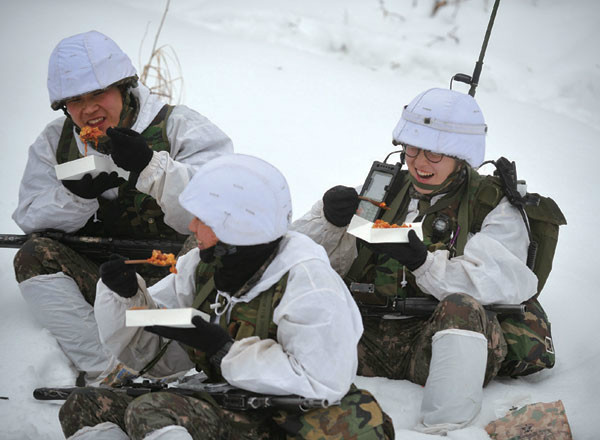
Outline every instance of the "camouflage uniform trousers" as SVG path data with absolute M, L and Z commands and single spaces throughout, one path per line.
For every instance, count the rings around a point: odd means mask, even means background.
M 200 397 L 185 396 L 167 392 L 148 393 L 138 397 L 129 396 L 123 392 L 99 388 L 82 388 L 71 394 L 59 412 L 59 418 L 64 433 L 67 438 L 85 426 L 94 426 L 103 422 L 114 422 L 133 439 L 141 439 L 153 431 L 172 425 L 184 426 L 194 439 L 303 439 L 312 440 L 339 439 L 382 440 L 394 438 L 392 421 L 381 409 L 373 397 L 368 392 L 354 388 L 343 400 L 340 405 L 298 413 L 271 410 L 236 412 L 222 409 L 215 403 Z
M 473 298 L 464 294 L 452 294 L 440 302 L 432 315 L 428 318 L 414 317 L 403 319 L 364 318 L 364 332 L 358 346 L 359 365 L 358 374 L 365 376 L 379 376 L 395 379 L 405 379 L 424 386 L 428 376 L 432 350 L 432 336 L 439 331 L 453 328 L 473 331 L 483 334 L 488 342 L 488 357 L 484 385 L 496 376 L 507 353 L 507 346 L 498 320 L 494 313 L 487 311 Z
M 62 272 L 73 279 L 84 297 L 89 304 L 93 306 L 96 292 L 96 285 L 99 278 L 99 266 L 110 257 L 92 259 L 78 253 L 69 247 L 53 239 L 42 237 L 36 237 L 27 241 L 16 254 L 14 260 L 15 277 L 19 283 L 36 276 Z M 145 280 L 148 286 L 152 285 L 169 274 L 169 268 L 146 265 L 139 265 L 135 268 Z M 185 242 L 179 256 L 194 247 L 195 237 L 191 237 Z

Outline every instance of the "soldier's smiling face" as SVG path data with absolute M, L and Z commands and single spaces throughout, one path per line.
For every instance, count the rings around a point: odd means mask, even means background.
M 438 162 L 431 162 L 421 149 L 415 157 L 406 156 L 406 163 L 410 173 L 416 181 L 430 185 L 441 185 L 448 177 L 448 176 L 458 169 L 460 162 L 450 156 L 440 155 L 442 159 Z M 422 194 L 430 194 L 433 190 L 421 188 L 415 185 L 415 189 Z

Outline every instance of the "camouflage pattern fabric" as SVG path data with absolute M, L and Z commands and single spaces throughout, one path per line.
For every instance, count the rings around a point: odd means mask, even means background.
M 92 305 L 95 298 L 96 286 L 98 279 L 98 264 L 61 243 L 48 238 L 32 238 L 25 243 L 16 254 L 14 260 L 14 267 L 16 279 L 19 283 L 35 276 L 62 272 L 74 280 L 87 302 Z
M 496 440 L 572 440 L 572 435 L 564 407 L 561 400 L 548 403 L 536 403 L 525 406 L 519 409 L 512 410 L 504 417 L 488 424 L 485 428 L 491 439 Z
M 134 398 L 122 392 L 115 392 L 109 389 L 95 388 L 81 388 L 73 392 L 64 403 L 59 412 L 59 419 L 65 437 L 68 438 L 80 429 L 86 426 L 94 426 L 103 422 L 111 422 L 117 424 L 122 430 L 126 431 L 124 420 L 125 410 Z
M 63 272 L 74 280 L 87 302 L 93 306 L 96 292 L 96 285 L 99 278 L 99 265 L 108 259 L 108 254 L 105 258 L 93 260 L 77 252 L 65 245 L 55 240 L 43 237 L 37 237 L 29 240 L 22 246 L 16 254 L 13 262 L 16 278 L 19 283 L 35 276 Z M 169 268 L 149 265 L 137 265 L 136 270 L 145 279 L 148 286 L 152 285 L 169 274 Z
M 287 433 L 287 439 L 326 440 L 344 440 L 348 439 L 373 440 L 395 439 L 392 420 L 381 408 L 374 397 L 368 391 L 359 389 L 353 385 L 351 389 L 341 401 L 339 405 L 321 409 L 316 409 L 303 413 L 290 413 L 283 411 L 278 411 L 272 419 Z
M 244 439 L 285 439 L 283 433 L 271 421 L 268 412 L 251 411 L 245 412 L 233 412 L 220 408 L 215 404 L 199 398 L 166 392 L 144 394 L 135 399 L 129 406 L 125 412 L 125 421 L 126 431 L 132 440 L 142 439 L 151 432 L 170 425 L 184 426 L 195 440 Z
M 488 312 L 473 298 L 464 294 L 452 294 L 440 302 L 432 315 L 428 318 L 415 317 L 403 319 L 364 318 L 364 332 L 359 344 L 358 351 L 359 363 L 358 374 L 365 376 L 380 376 L 395 379 L 406 379 L 423 386 L 428 376 L 432 350 L 431 345 L 432 336 L 439 331 L 454 328 L 468 330 L 482 333 L 488 341 L 488 357 L 484 384 L 488 383 L 497 373 L 506 354 L 507 349 L 500 325 L 494 313 Z
M 185 396 L 167 392 L 148 393 L 135 398 L 123 392 L 99 388 L 83 388 L 71 394 L 59 412 L 59 418 L 65 437 L 69 436 L 85 426 L 90 426 L 109 421 L 119 425 L 133 440 L 142 439 L 153 431 L 172 425 L 184 426 L 194 439 L 249 439 L 264 440 L 273 439 L 342 440 L 346 439 L 377 440 L 394 439 L 393 422 L 381 409 L 372 395 L 366 391 L 353 388 L 338 405 L 302 413 L 259 411 L 235 412 L 220 408 L 216 404 L 198 397 Z
M 469 167 L 465 190 L 442 198 L 432 207 L 424 207 L 423 213 L 427 214 L 423 221 L 424 242 L 430 251 L 448 250 L 451 257 L 462 254 L 467 231 L 478 233 L 485 218 L 504 196 L 504 190 L 498 177 L 481 175 Z M 524 317 L 500 316 L 505 339 L 509 343 L 507 358 L 497 374 L 512 377 L 530 374 L 554 366 L 555 359 L 549 319 L 536 299 L 525 303 L 530 310 Z M 385 305 L 390 298 L 422 297 L 428 295 L 419 288 L 412 273 L 404 269 L 400 263 L 386 255 L 373 255 L 367 247 L 359 245 L 359 254 L 345 280 L 348 284 L 352 281 L 375 284 L 375 294 L 354 294 L 356 301 L 367 305 Z M 538 296 L 550 271 L 558 236 L 558 226 L 567 223 L 558 206 L 549 198 L 541 197 L 539 206 L 526 208 L 533 236 L 539 246 L 534 271 L 538 277 Z M 369 349 L 376 351 L 378 341 L 386 341 L 390 349 L 404 350 L 419 331 L 412 326 L 419 326 L 418 320 L 410 322 L 377 322 L 375 318 L 366 318 L 364 344 Z M 392 208 L 383 215 L 384 220 L 400 224 L 406 216 L 408 192 L 401 191 L 385 202 Z M 395 378 L 403 368 L 395 364 L 387 366 L 373 358 L 369 364 L 386 377 Z M 444 236 L 434 237 L 432 223 L 440 216 L 445 216 L 449 226 Z M 390 357 L 387 350 L 381 350 L 381 359 L 403 359 L 407 354 L 402 352 Z M 456 231 L 460 222 L 461 226 L 455 246 L 449 245 L 452 241 L 452 231 Z M 468 214 L 461 219 L 461 207 L 467 203 L 468 207 L 462 214 Z M 403 171 L 401 180 L 406 179 L 407 171 Z M 402 194 L 405 200 L 398 200 Z M 391 332 L 391 336 L 384 333 Z
M 229 438 L 233 439 L 256 438 L 271 438 L 258 433 L 252 416 L 238 415 L 221 409 L 209 403 L 192 397 L 182 396 L 167 392 L 149 393 L 136 398 L 128 395 L 124 392 L 98 388 L 83 388 L 71 394 L 59 412 L 59 419 L 66 438 L 85 426 L 94 426 L 103 422 L 114 422 L 133 439 L 141 439 L 151 432 L 170 425 L 184 426 L 195 439 L 214 439 Z
M 499 372 L 498 376 L 522 376 L 531 374 L 546 368 L 552 368 L 555 363 L 555 356 L 550 323 L 542 307 L 536 299 L 531 299 L 524 303 L 527 311 L 524 316 L 508 315 L 500 317 L 500 322 L 508 347 L 507 355 Z

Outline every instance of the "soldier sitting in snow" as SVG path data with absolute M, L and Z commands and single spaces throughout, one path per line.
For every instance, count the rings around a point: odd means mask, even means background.
M 19 191 L 19 202 L 12 218 L 26 234 L 53 229 L 79 235 L 129 239 L 186 240 L 189 215 L 177 204 L 177 197 L 200 165 L 215 157 L 233 151 L 230 139 L 202 115 L 184 106 L 169 106 L 137 81 L 137 75 L 129 57 L 109 38 L 95 30 L 66 38 L 58 43 L 50 57 L 48 73 L 48 86 L 51 108 L 64 111 L 65 115 L 49 123 L 30 148 L 28 160 Z M 99 339 L 93 312 L 99 264 L 107 260 L 109 255 L 90 258 L 55 240 L 37 236 L 26 242 L 15 256 L 14 267 L 21 292 L 36 317 L 52 334 L 77 370 L 87 373 L 87 379 L 97 378 L 110 364 Z M 112 159 L 119 167 L 131 172 L 128 182 L 114 173 L 87 174 L 76 180 L 58 180 L 54 166 L 86 156 Z M 143 276 L 150 282 L 166 276 L 163 268 L 144 268 Z M 82 141 L 83 128 L 97 135 L 95 141 Z
M 101 335 L 108 348 L 128 366 L 140 370 L 153 360 L 164 344 L 163 337 L 180 342 L 171 345 L 148 372 L 154 376 L 166 376 L 195 367 L 217 382 L 223 380 L 242 389 L 265 394 L 284 395 L 292 394 L 340 403 L 329 407 L 296 414 L 279 411 L 255 411 L 247 413 L 227 411 L 200 397 L 188 397 L 166 392 L 151 393 L 137 398 L 103 388 L 83 388 L 71 394 L 59 413 L 65 435 L 80 439 L 111 433 L 115 439 L 151 439 L 294 438 L 345 438 L 382 439 L 394 437 L 391 421 L 369 393 L 352 386 L 357 366 L 357 344 L 363 329 L 359 312 L 343 281 L 333 270 L 323 249 L 303 234 L 288 231 L 292 210 L 288 186 L 282 174 L 271 165 L 257 158 L 235 154 L 220 157 L 204 165 L 194 177 L 179 198 L 181 205 L 195 216 L 188 227 L 198 240 L 198 248 L 178 259 L 176 272 L 147 289 L 143 280 L 124 259 L 114 259 L 102 265 L 95 310 Z M 210 323 L 194 317 L 194 329 L 181 329 L 154 326 L 147 328 L 124 327 L 126 310 L 133 307 L 176 308 L 194 306 L 210 315 Z
M 418 95 L 405 109 L 393 133 L 394 144 L 400 145 L 409 171 L 401 171 L 384 200 L 388 208 L 381 217 L 390 223 L 422 222 L 424 242 L 411 230 L 408 243 L 368 244 L 347 233 L 347 227 L 361 202 L 354 188 L 338 186 L 329 190 L 310 212 L 294 223 L 293 229 L 308 235 L 327 250 L 333 266 L 348 281 L 373 285 L 372 304 L 379 306 L 409 297 L 433 297 L 440 301 L 431 317 L 407 317 L 395 319 L 364 317 L 365 331 L 359 345 L 359 374 L 409 380 L 425 386 L 420 429 L 429 433 L 441 433 L 468 425 L 480 411 L 483 386 L 498 374 L 514 376 L 531 373 L 554 365 L 548 318 L 536 298 L 552 264 L 534 273 L 527 265 L 529 239 L 526 225 L 518 209 L 509 202 L 498 179 L 491 176 L 484 178 L 474 169 L 483 163 L 487 128 L 480 108 L 472 97 L 452 90 L 432 89 Z M 540 251 L 539 261 L 551 262 L 560 224 L 565 220 L 551 199 L 542 198 L 545 205 L 538 209 L 539 221 L 547 222 L 548 248 Z M 491 304 L 519 304 L 526 301 L 528 313 L 524 318 L 501 319 L 481 306 Z

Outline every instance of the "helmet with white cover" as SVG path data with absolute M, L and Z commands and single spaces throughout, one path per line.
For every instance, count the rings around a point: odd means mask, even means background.
M 219 240 L 230 245 L 246 246 L 269 243 L 286 234 L 292 217 L 292 206 L 289 188 L 285 178 L 279 170 L 267 162 L 254 156 L 239 154 L 226 154 L 211 160 L 203 165 L 196 173 L 179 197 L 180 205 L 211 228 Z
M 485 137 L 487 129 L 483 115 L 479 106 L 472 96 L 448 89 L 432 88 L 420 94 L 409 103 L 404 109 L 400 120 L 393 131 L 393 140 L 395 144 L 409 145 L 464 160 L 473 167 L 481 165 L 485 156 Z
M 57 110 L 63 107 L 66 100 L 98 90 L 102 90 L 114 85 L 129 84 L 134 87 L 137 83 L 137 73 L 130 59 L 119 47 L 114 41 L 102 33 L 93 30 L 88 32 L 77 34 L 61 40 L 51 53 L 49 61 L 47 85 L 52 109 Z

